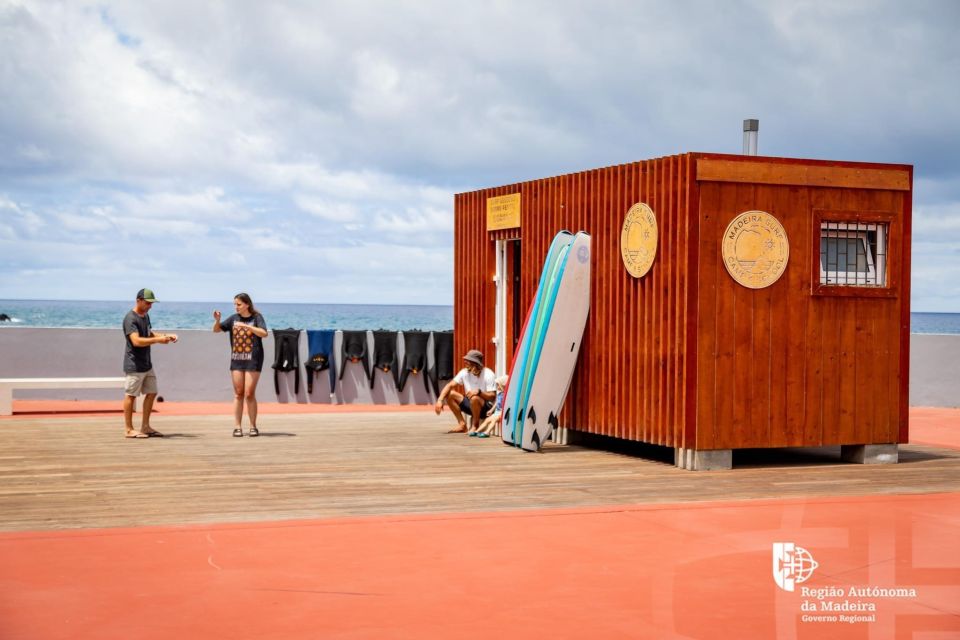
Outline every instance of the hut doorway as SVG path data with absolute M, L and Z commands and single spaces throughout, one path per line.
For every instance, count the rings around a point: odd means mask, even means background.
M 519 239 L 496 240 L 496 314 L 494 342 L 496 347 L 496 360 L 495 371 L 498 376 L 508 374 L 508 369 L 519 340 L 523 318 L 520 304 L 519 287 L 521 268 L 521 244 Z

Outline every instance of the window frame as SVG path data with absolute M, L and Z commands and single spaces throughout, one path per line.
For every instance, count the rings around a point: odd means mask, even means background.
M 900 263 L 898 249 L 899 243 L 890 239 L 899 237 L 900 231 L 897 214 L 885 211 L 814 210 L 812 218 L 811 251 L 811 291 L 813 295 L 830 296 L 894 298 L 898 296 Z M 848 237 L 855 234 L 865 246 L 868 263 L 868 273 L 841 271 L 828 271 L 823 269 L 821 261 L 821 242 L 825 232 L 836 237 Z M 882 245 L 886 252 L 883 267 L 883 285 L 866 284 L 868 276 L 875 277 L 879 261 L 869 248 L 868 229 L 857 229 L 864 225 L 884 225 L 885 230 L 877 240 L 878 247 Z M 822 281 L 826 275 L 852 274 L 856 281 L 852 283 L 826 283 Z M 823 229 L 824 224 L 835 225 L 846 225 L 846 229 Z
M 878 281 L 877 261 L 871 248 L 869 236 L 871 230 L 856 228 L 863 223 L 856 224 L 826 222 L 821 224 L 820 237 L 821 244 L 825 238 L 831 238 L 856 241 L 862 251 L 866 264 L 866 271 L 832 270 L 824 267 L 822 245 L 820 252 L 820 284 L 839 286 L 862 286 L 881 287 L 885 286 L 886 273 L 885 264 L 881 277 L 884 284 L 871 284 Z M 886 225 L 876 223 L 878 255 L 885 245 Z M 842 225 L 847 228 L 828 226 L 830 225 Z M 845 264 L 850 265 L 849 253 Z M 841 253 L 837 250 L 838 258 Z

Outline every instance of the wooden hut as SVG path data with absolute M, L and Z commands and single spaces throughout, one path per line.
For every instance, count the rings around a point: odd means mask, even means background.
M 576 373 L 560 421 L 561 428 L 674 447 L 678 466 L 690 469 L 730 468 L 733 449 L 841 445 L 844 458 L 862 462 L 896 462 L 897 444 L 908 442 L 908 390 L 912 166 L 697 153 L 688 153 L 458 194 L 455 198 L 455 351 L 480 348 L 500 373 L 508 371 L 524 315 L 534 294 L 547 247 L 558 230 L 585 230 L 593 235 L 591 307 Z M 651 260 L 645 273 L 630 262 L 645 252 Z M 638 214 L 654 215 L 652 226 Z

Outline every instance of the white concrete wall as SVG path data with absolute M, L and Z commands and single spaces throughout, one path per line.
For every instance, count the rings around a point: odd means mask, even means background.
M 0 330 L 0 377 L 109 376 L 122 375 L 123 338 L 121 329 L 50 329 L 5 327 Z M 168 401 L 229 401 L 232 397 L 229 370 L 229 344 L 227 336 L 206 331 L 189 330 L 177 332 L 181 339 L 177 344 L 153 346 L 152 354 L 160 385 L 160 394 Z M 425 390 L 421 374 L 409 377 L 403 393 L 398 393 L 391 376 L 378 371 L 371 391 L 360 364 L 350 364 L 337 388 L 335 397 L 331 399 L 327 372 L 316 377 L 311 397 L 306 394 L 305 371 L 301 368 L 301 390 L 295 397 L 293 373 L 281 374 L 281 392 L 279 398 L 274 390 L 272 369 L 274 341 L 272 335 L 264 340 L 265 365 L 258 391 L 260 401 L 327 403 L 429 404 L 435 398 Z M 913 335 L 911 339 L 910 400 L 912 406 L 960 407 L 960 336 Z M 60 391 L 22 391 L 16 397 L 38 397 L 64 399 L 109 399 L 118 397 L 116 392 L 107 390 L 64 390 Z M 302 361 L 307 357 L 307 336 L 302 333 L 300 342 Z M 334 351 L 339 354 L 339 332 Z M 369 352 L 372 353 L 372 338 L 368 338 Z
M 947 407 L 960 407 L 960 335 L 911 335 L 910 381 L 910 406 Z
M 61 329 L 4 327 L 0 331 L 0 378 L 17 377 L 89 377 L 122 375 L 124 340 L 121 329 Z M 159 382 L 159 395 L 168 401 L 231 401 L 233 396 L 229 370 L 230 345 L 227 334 L 196 330 L 176 331 L 180 339 L 176 344 L 152 346 L 152 359 Z M 315 377 L 313 395 L 307 395 L 306 369 L 301 365 L 301 382 L 299 394 L 294 393 L 295 377 L 293 372 L 280 374 L 280 395 L 275 392 L 272 365 L 274 358 L 274 339 L 272 334 L 264 339 L 265 363 L 257 393 L 259 401 L 311 403 L 380 404 L 432 404 L 435 397 L 424 388 L 423 374 L 409 375 L 402 393 L 397 391 L 392 375 L 377 370 L 372 390 L 360 363 L 350 363 L 331 398 L 329 377 L 326 371 Z M 115 399 L 119 392 L 108 390 L 39 390 L 16 392 L 16 398 L 86 399 Z M 308 354 L 306 332 L 300 338 L 301 362 L 306 362 Z M 341 335 L 338 331 L 334 347 L 338 361 Z M 373 352 L 372 335 L 368 335 L 368 354 Z M 400 363 L 403 357 L 402 340 L 398 348 Z

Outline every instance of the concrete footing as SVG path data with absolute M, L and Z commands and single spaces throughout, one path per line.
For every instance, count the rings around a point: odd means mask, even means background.
M 579 443 L 582 439 L 582 433 L 573 429 L 566 427 L 556 427 L 552 433 L 552 439 L 555 444 L 562 445 L 574 445 Z
M 697 450 L 681 448 L 675 448 L 675 465 L 680 468 L 693 471 L 728 470 L 732 469 L 732 449 L 714 450 Z
M 700 450 L 678 447 L 674 449 L 674 463 L 677 468 L 693 471 L 731 470 L 733 466 L 733 449 Z M 841 445 L 841 458 L 844 462 L 860 464 L 894 464 L 898 462 L 898 444 L 870 444 L 866 445 Z M 587 434 L 567 427 L 558 427 L 552 431 L 552 440 L 556 445 L 579 445 Z
M 845 462 L 860 464 L 894 464 L 898 462 L 898 444 L 872 444 L 868 445 L 841 445 L 841 459 Z

